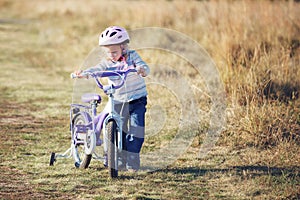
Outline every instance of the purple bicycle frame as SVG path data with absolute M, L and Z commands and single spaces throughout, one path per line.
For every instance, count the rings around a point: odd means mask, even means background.
M 74 145 L 81 143 L 77 138 L 79 133 L 86 133 L 90 130 L 93 130 L 96 136 L 96 146 L 99 146 L 103 143 L 100 139 L 100 133 L 104 126 L 106 119 L 110 113 L 104 109 L 101 113 L 97 115 L 96 110 L 97 104 L 101 102 L 101 97 L 96 94 L 86 94 L 82 96 L 82 101 L 86 103 L 90 103 L 92 105 L 88 106 L 80 104 L 71 104 L 70 117 L 71 127 L 70 125 L 72 135 L 73 131 L 73 121 L 74 115 L 80 115 L 84 117 L 86 124 L 82 125 L 76 125 L 75 130 L 75 135 L 74 133 L 75 138 L 72 138 Z M 105 71 L 93 73 L 86 73 L 95 79 L 97 86 L 101 89 L 107 94 L 110 89 L 117 89 L 123 86 L 128 73 L 137 71 L 131 68 L 125 71 L 122 70 L 118 71 Z M 120 76 L 124 75 L 123 76 L 119 85 L 115 86 L 114 85 L 108 86 L 103 86 L 101 82 L 98 79 L 98 77 L 105 77 L 116 76 L 116 74 Z M 72 77 L 76 77 L 73 74 Z M 123 145 L 118 145 L 121 146 Z

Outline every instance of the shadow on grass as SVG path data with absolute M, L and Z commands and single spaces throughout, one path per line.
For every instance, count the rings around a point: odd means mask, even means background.
M 178 168 L 172 168 L 162 169 L 154 171 L 143 173 L 139 173 L 119 172 L 119 176 L 116 180 L 144 179 L 145 177 L 153 175 L 159 177 L 163 174 L 171 174 L 175 175 L 170 179 L 173 179 L 178 176 L 183 177 L 181 176 L 187 177 L 187 182 L 192 179 L 199 177 L 203 177 L 206 175 L 212 175 L 217 177 L 219 173 L 220 174 L 233 174 L 237 176 L 244 177 L 249 177 L 253 178 L 263 176 L 281 177 L 282 176 L 289 179 L 296 179 L 294 180 L 300 179 L 300 166 L 285 167 L 279 167 L 257 166 L 235 166 L 227 168 L 200 168 L 196 167 Z M 181 181 L 185 181 L 182 178 Z M 164 177 L 167 179 L 169 178 Z
M 157 173 L 172 173 L 175 175 L 179 174 L 186 175 L 193 175 L 194 177 L 203 176 L 207 174 L 222 173 L 231 173 L 233 172 L 237 174 L 235 175 L 251 175 L 252 177 L 259 176 L 269 175 L 274 176 L 282 176 L 282 175 L 290 177 L 300 178 L 300 166 L 286 167 L 288 168 L 261 166 L 232 166 L 234 167 L 226 168 L 205 168 L 207 169 L 194 167 L 182 168 L 174 168 L 158 170 L 153 172 L 149 172 L 150 174 Z

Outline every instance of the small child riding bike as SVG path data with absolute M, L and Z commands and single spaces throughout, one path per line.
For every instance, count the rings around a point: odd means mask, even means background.
M 129 67 L 135 67 L 138 73 L 130 73 L 126 79 L 125 86 L 115 91 L 115 109 L 122 116 L 123 124 L 123 139 L 124 143 L 122 154 L 120 158 L 120 164 L 119 168 L 130 171 L 138 171 L 140 167 L 140 151 L 144 142 L 145 128 L 145 117 L 147 101 L 147 94 L 146 85 L 143 77 L 146 77 L 150 72 L 148 65 L 144 62 L 135 50 L 128 50 L 128 44 L 130 40 L 128 33 L 124 28 L 117 26 L 112 26 L 105 29 L 99 36 L 99 45 L 103 48 L 107 55 L 107 58 L 103 59 L 100 63 L 95 66 L 83 71 L 76 71 L 75 74 L 82 78 L 84 77 L 80 75 L 86 72 L 94 72 L 108 70 L 125 70 Z M 110 77 L 111 82 L 117 81 Z

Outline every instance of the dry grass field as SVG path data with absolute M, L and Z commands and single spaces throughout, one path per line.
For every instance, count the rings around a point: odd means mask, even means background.
M 0 199 L 199 199 L 300 199 L 300 54 L 300 4 L 291 0 L 283 1 L 251 0 L 205 1 L 167 1 L 163 0 L 145 1 L 114 1 L 28 0 L 24 1 L 12 0 L 0 0 L 0 179 Z M 177 84 L 172 72 L 174 70 L 199 89 L 194 91 L 197 105 L 206 114 L 197 116 L 200 119 L 195 136 L 189 148 L 171 164 L 156 171 L 133 174 L 128 172 L 120 172 L 120 179 L 110 180 L 107 172 L 98 161 L 93 161 L 88 169 L 75 169 L 72 159 L 60 160 L 50 167 L 49 160 L 51 151 L 62 152 L 68 148 L 70 143 L 69 126 L 69 106 L 72 101 L 73 86 L 74 81 L 69 78 L 69 74 L 80 67 L 92 49 L 97 46 L 98 35 L 106 26 L 119 25 L 131 30 L 146 27 L 160 27 L 179 31 L 199 43 L 209 54 L 216 64 L 226 95 L 226 125 L 213 149 L 203 159 L 197 156 L 209 125 L 210 97 L 202 78 L 190 64 L 175 55 L 159 50 L 143 50 L 139 52 L 146 62 L 154 65 L 149 79 L 162 77 Z M 155 131 L 159 132 L 146 138 L 142 154 L 158 149 L 169 143 L 176 133 L 181 105 L 170 90 L 149 84 L 149 102 L 147 116 L 148 132 Z M 163 126 L 157 126 L 157 116 L 161 115 L 162 109 L 165 117 Z

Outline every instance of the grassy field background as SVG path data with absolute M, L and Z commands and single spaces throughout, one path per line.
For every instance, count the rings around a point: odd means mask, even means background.
M 299 98 L 300 82 L 300 21 L 299 16 L 300 4 L 293 1 L 111 1 L 48 1 L 44 0 L 34 1 L 0 0 L 0 137 L 0 199 L 300 199 L 300 148 L 300 102 Z M 79 68 L 90 51 L 97 46 L 98 35 L 105 27 L 116 24 L 125 27 L 129 30 L 151 26 L 169 28 L 181 32 L 192 38 L 205 48 L 215 62 L 226 90 L 226 111 L 227 123 L 215 147 L 206 157 L 201 159 L 197 156 L 208 126 L 210 101 L 209 96 L 203 95 L 206 89 L 202 79 L 196 74 L 192 66 L 186 67 L 186 63 L 169 54 L 152 50 L 139 52 L 147 63 L 158 63 L 173 66 L 191 82 L 204 92 L 200 94 L 194 91 L 199 97 L 197 106 L 208 113 L 201 118 L 196 137 L 189 149 L 170 166 L 150 173 L 143 172 L 136 174 L 122 172 L 118 180 L 110 180 L 107 172 L 99 162 L 93 161 L 89 169 L 75 169 L 72 160 L 60 160 L 51 168 L 48 162 L 52 151 L 61 152 L 69 148 L 69 105 L 72 101 L 73 82 L 69 77 L 69 73 Z M 171 93 L 155 86 L 149 88 L 149 110 L 157 104 L 163 108 L 167 118 L 160 132 L 146 140 L 143 152 L 152 151 L 170 142 L 177 128 L 179 106 L 177 101 L 171 101 Z M 160 77 L 163 73 L 165 79 L 176 81 L 170 72 L 163 68 L 154 68 L 150 78 Z M 156 107 L 157 114 L 147 113 L 147 123 L 153 124 L 161 111 Z

